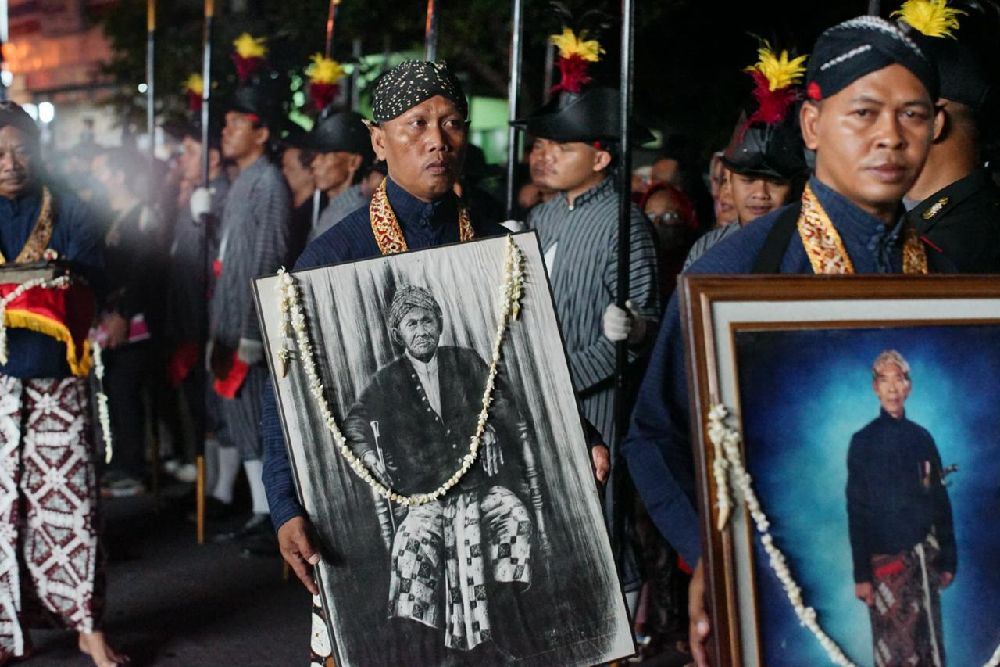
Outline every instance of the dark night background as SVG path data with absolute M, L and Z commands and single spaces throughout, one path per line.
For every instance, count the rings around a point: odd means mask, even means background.
M 757 37 L 768 39 L 775 48 L 806 54 L 823 28 L 868 11 L 867 0 L 821 3 L 784 0 L 750 3 L 686 0 L 636 0 L 635 107 L 639 121 L 674 136 L 668 146 L 699 162 L 726 143 L 742 107 L 751 90 L 751 80 L 742 70 L 756 61 Z M 216 3 L 214 77 L 223 88 L 233 85 L 232 40 L 242 31 L 269 36 L 269 59 L 278 71 L 301 72 L 312 53 L 323 50 L 328 0 L 234 0 Z M 440 14 L 439 59 L 447 59 L 464 77 L 470 94 L 506 97 L 511 2 L 492 0 L 437 0 Z M 422 48 L 426 3 L 422 0 L 343 0 L 337 15 L 333 57 L 349 61 L 353 38 L 360 38 L 363 54 Z M 164 115 L 184 110 L 183 82 L 191 72 L 201 71 L 202 0 L 178 0 L 158 5 L 157 91 L 164 91 L 157 110 Z M 102 22 L 117 54 L 107 71 L 121 81 L 142 81 L 145 64 L 145 0 L 124 0 L 114 12 L 94 19 Z M 524 65 L 521 110 L 528 113 L 543 101 L 546 37 L 561 30 L 562 22 L 546 0 L 525 0 Z M 564 4 L 577 19 L 593 8 L 604 10 L 612 23 L 598 38 L 608 52 L 597 69 L 603 81 L 618 82 L 619 1 L 565 0 Z M 143 97 L 127 94 L 115 100 L 118 110 L 144 122 Z M 971 20 L 962 30 L 977 30 L 993 36 L 1000 35 L 1000 24 Z M 887 16 L 901 4 L 899 0 L 881 2 L 881 16 Z

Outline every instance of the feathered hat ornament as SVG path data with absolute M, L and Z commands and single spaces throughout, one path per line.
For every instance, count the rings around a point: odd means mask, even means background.
M 201 111 L 204 88 L 203 77 L 199 74 L 193 73 L 185 80 L 184 87 L 188 103 L 189 111 L 196 113 Z
M 345 71 L 341 64 L 332 59 L 325 57 L 319 52 L 311 56 L 312 63 L 306 69 L 306 73 L 309 77 L 308 94 L 315 111 L 321 112 L 332 102 L 338 93 L 340 86 L 339 81 L 345 77 Z
M 777 55 L 765 40 L 758 50 L 758 62 L 746 69 L 753 79 L 755 85 L 753 94 L 758 104 L 756 111 L 747 118 L 746 126 L 758 122 L 770 125 L 783 121 L 791 107 L 800 96 L 796 84 L 800 83 L 805 73 L 806 54 L 791 59 L 787 50 L 783 50 Z
M 559 52 L 557 62 L 561 77 L 559 82 L 553 86 L 552 92 L 564 91 L 579 94 L 584 86 L 592 81 L 588 72 L 591 64 L 598 62 L 604 51 L 597 40 L 593 39 L 588 40 L 586 31 L 576 35 L 571 28 L 565 27 L 560 34 L 550 36 L 550 42 L 556 46 Z
M 232 56 L 236 68 L 239 81 L 244 84 L 264 63 L 267 53 L 266 38 L 253 36 L 245 31 L 233 43 L 236 49 Z
M 942 38 L 954 38 L 953 30 L 959 29 L 958 16 L 966 14 L 966 12 L 948 6 L 947 0 L 907 0 L 900 9 L 892 13 L 891 17 L 897 17 L 912 28 L 929 37 Z

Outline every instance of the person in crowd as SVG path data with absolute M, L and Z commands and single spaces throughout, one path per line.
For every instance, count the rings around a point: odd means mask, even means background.
M 938 266 L 934 249 L 924 244 L 901 211 L 901 201 L 922 169 L 939 123 L 935 107 L 939 80 L 933 63 L 897 25 L 870 15 L 849 20 L 827 29 L 815 43 L 807 74 L 806 98 L 799 115 L 804 144 L 816 154 L 815 172 L 804 189 L 801 202 L 762 217 L 731 238 L 717 244 L 688 270 L 694 273 L 862 273 L 893 272 L 922 273 Z M 688 563 L 696 563 L 689 596 L 692 648 L 699 666 L 707 663 L 703 646 L 710 629 L 706 612 L 698 517 L 694 502 L 695 484 L 691 450 L 687 378 L 677 296 L 668 307 L 622 448 L 633 480 L 657 527 Z M 821 237 L 838 239 L 834 243 L 818 244 Z
M 155 264 L 156 224 L 152 219 L 153 213 L 143 200 L 144 171 L 140 156 L 128 148 L 112 148 L 104 151 L 95 158 L 92 167 L 94 177 L 107 193 L 108 225 L 105 234 L 106 290 L 102 314 L 97 330 L 97 339 L 104 349 L 105 377 L 103 383 L 109 402 L 112 435 L 115 446 L 114 456 L 101 482 L 104 492 L 112 496 L 129 496 L 144 493 L 147 473 L 147 394 L 152 388 L 149 383 L 152 357 L 149 311 L 149 300 L 156 272 L 149 269 Z
M 297 258 L 304 248 L 321 213 L 328 203 L 326 195 L 317 189 L 311 166 L 316 153 L 302 146 L 306 132 L 295 123 L 281 141 L 280 158 L 281 170 L 289 189 L 292 201 L 291 226 L 289 238 L 289 258 Z
M 801 134 L 795 117 L 793 101 L 800 91 L 794 82 L 775 81 L 773 87 L 765 72 L 774 72 L 770 65 L 776 56 L 765 46 L 761 51 L 761 60 L 750 69 L 756 88 L 752 100 L 741 113 L 730 142 L 718 161 L 725 170 L 725 181 L 719 191 L 720 196 L 728 195 L 736 215 L 736 224 L 717 226 L 696 241 L 684 263 L 684 269 L 691 265 L 716 243 L 735 234 L 745 225 L 797 199 L 808 174 Z
M 941 86 L 938 104 L 943 114 L 943 125 L 932 145 L 926 165 L 905 199 L 914 223 L 927 240 L 939 248 L 957 272 L 1000 273 L 1000 189 L 984 168 L 981 151 L 986 119 L 996 111 L 997 93 L 983 54 L 989 49 L 995 49 L 996 32 L 987 32 L 989 26 L 997 26 L 997 7 L 988 3 L 965 7 L 959 26 L 959 11 L 944 6 L 955 26 L 950 27 L 929 21 L 912 0 L 898 12 L 903 22 L 913 28 L 912 36 L 937 65 Z
M 271 539 L 269 508 L 262 480 L 262 456 L 260 392 L 267 378 L 263 346 L 252 294 L 252 278 L 275 272 L 287 263 L 291 207 L 289 192 L 279 169 L 270 160 L 272 133 L 279 118 L 279 97 L 263 81 L 240 86 L 227 108 L 221 142 L 223 157 L 237 164 L 239 175 L 230 188 L 223 211 L 222 230 L 218 258 L 219 274 L 211 303 L 210 365 L 216 391 L 222 398 L 222 413 L 228 445 L 239 448 L 251 493 L 253 515 L 239 532 L 228 537 L 248 538 L 253 542 L 265 542 Z M 230 505 L 235 472 L 222 462 L 230 460 L 232 454 L 221 449 L 219 478 L 213 496 Z
M 639 205 L 651 222 L 656 233 L 660 300 L 664 303 L 668 300 L 676 284 L 676 278 L 698 233 L 699 225 L 694 205 L 684 192 L 674 186 L 666 184 L 657 184 L 648 189 L 643 196 Z
M 718 151 L 712 155 L 709 165 L 709 188 L 713 201 L 713 207 L 715 226 L 721 227 L 737 222 L 736 212 L 732 198 L 732 193 L 728 188 L 729 172 L 722 161 L 723 151 Z
M 374 157 L 368 130 L 361 115 L 355 112 L 335 112 L 330 106 L 317 119 L 313 128 L 302 140 L 303 146 L 314 154 L 311 169 L 316 187 L 330 200 L 309 234 L 308 241 L 312 240 L 341 221 L 349 214 L 367 205 L 371 197 L 363 191 L 362 183 L 370 170 Z
M 102 557 L 99 547 L 97 491 L 87 375 L 90 365 L 83 352 L 83 341 L 70 336 L 55 337 L 30 327 L 7 327 L 7 357 L 0 369 L 0 444 L 7 473 L 0 478 L 0 518 L 4 525 L 5 544 L 0 559 L 0 662 L 25 657 L 31 649 L 27 628 L 37 615 L 48 613 L 79 634 L 78 647 L 100 667 L 121 665 L 129 660 L 110 646 L 101 628 L 105 594 Z M 92 285 L 99 287 L 103 276 L 103 256 L 100 229 L 85 204 L 71 194 L 52 187 L 45 179 L 37 125 L 21 107 L 11 102 L 1 102 L 0 115 L 0 264 L 26 264 L 57 259 L 67 262 Z M 29 292 L 22 303 L 28 307 L 33 297 Z M 69 330 L 66 320 L 56 330 Z
M 543 153 L 540 147 L 537 147 L 533 139 L 529 144 L 531 147 L 527 154 L 528 172 L 528 181 L 523 184 L 518 193 L 518 205 L 525 214 L 535 206 L 549 200 L 555 196 L 556 192 L 544 184 L 544 174 Z
M 209 507 L 216 507 L 228 499 L 215 496 L 219 453 L 215 434 L 221 430 L 219 397 L 209 389 L 207 372 L 199 360 L 208 338 L 208 301 L 215 284 L 214 261 L 218 254 L 220 221 L 230 185 L 223 166 L 218 123 L 210 122 L 207 160 L 208 172 L 208 189 L 201 187 L 203 176 L 203 151 L 201 126 L 189 123 L 181 130 L 183 151 L 179 159 L 182 183 L 189 183 L 190 193 L 178 203 L 178 214 L 169 256 L 166 331 L 168 348 L 167 377 L 170 386 L 178 390 L 190 418 L 191 430 L 185 452 L 177 451 L 178 459 L 173 474 L 182 481 L 190 482 L 195 480 L 194 456 L 198 448 L 193 439 L 204 436 L 210 495 L 214 500 Z M 229 468 L 237 468 L 239 463 L 233 462 Z M 230 448 L 230 455 L 237 451 Z
M 387 71 L 375 84 L 370 126 L 371 144 L 377 158 L 386 165 L 387 175 L 374 194 L 368 208 L 360 208 L 309 244 L 294 268 L 301 269 L 504 234 L 506 228 L 476 220 L 455 194 L 454 187 L 460 175 L 468 136 L 468 104 L 459 80 L 445 64 L 410 59 Z M 281 554 L 314 598 L 312 664 L 321 666 L 332 651 L 311 570 L 321 558 L 311 539 L 309 520 L 296 497 L 288 455 L 280 425 L 273 388 L 269 385 L 263 393 L 263 430 L 265 445 L 265 482 Z M 602 479 L 607 473 L 607 449 L 592 439 L 596 474 Z

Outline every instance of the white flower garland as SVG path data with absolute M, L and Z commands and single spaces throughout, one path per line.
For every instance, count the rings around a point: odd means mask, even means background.
M 7 329 L 5 321 L 5 314 L 7 306 L 27 291 L 37 287 L 48 289 L 67 287 L 71 279 L 66 274 L 53 279 L 37 278 L 24 282 L 0 300 L 0 364 L 6 365 L 8 362 Z
M 102 347 L 97 341 L 92 339 L 91 344 L 92 355 L 94 366 L 94 372 L 98 382 L 98 388 L 96 395 L 99 419 L 105 447 L 105 463 L 110 464 L 113 454 L 113 443 L 108 402 L 108 398 L 103 389 L 103 381 L 105 373 L 102 356 Z
M 523 267 L 524 257 L 512 238 L 508 235 L 503 269 L 504 276 L 500 291 L 497 328 L 489 371 L 476 430 L 470 441 L 469 451 L 463 458 L 461 466 L 441 485 L 433 491 L 408 496 L 398 493 L 377 480 L 365 464 L 351 450 L 334 417 L 324 392 L 324 388 L 315 363 L 314 351 L 301 301 L 297 281 L 283 269 L 279 273 L 277 288 L 281 294 L 280 308 L 282 315 L 282 344 L 277 356 L 278 376 L 284 376 L 293 354 L 289 340 L 294 339 L 310 391 L 315 399 L 323 420 L 333 437 L 339 451 L 355 473 L 379 495 L 388 500 L 402 505 L 413 506 L 429 503 L 441 497 L 461 480 L 476 461 L 486 426 L 496 378 L 504 334 L 510 321 L 518 318 L 525 276 Z
M 739 447 L 741 440 L 739 432 L 725 423 L 729 411 L 723 404 L 717 404 L 710 409 L 708 417 L 708 434 L 715 451 L 715 462 L 713 467 L 717 488 L 719 515 L 717 530 L 724 531 L 732 506 L 727 469 L 731 467 L 733 476 L 743 495 L 745 503 L 760 536 L 772 570 L 781 582 L 786 595 L 802 625 L 809 629 L 819 642 L 833 663 L 845 667 L 857 667 L 820 626 L 814 609 L 804 605 L 801 589 L 791 574 L 786 558 L 774 543 L 769 522 L 752 487 L 752 480 L 743 463 Z M 1000 667 L 1000 647 L 999 645 L 984 667 Z

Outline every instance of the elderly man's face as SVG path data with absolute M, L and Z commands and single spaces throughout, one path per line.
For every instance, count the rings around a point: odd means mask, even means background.
M 927 91 L 917 77 L 900 65 L 894 64 L 862 77 L 842 90 L 818 103 L 804 103 L 800 116 L 803 138 L 807 147 L 816 151 L 816 174 L 819 179 L 864 210 L 886 222 L 894 220 L 900 200 L 913 184 L 927 157 L 938 117 Z
M 398 331 L 404 345 L 409 353 L 414 357 L 422 361 L 427 361 L 435 354 L 441 333 L 441 323 L 436 314 L 430 310 L 418 307 L 414 307 L 405 314 L 398 325 Z
M 903 416 L 905 402 L 910 394 L 912 386 L 910 381 L 898 364 L 887 362 L 880 365 L 876 370 L 876 377 L 873 383 L 873 388 L 879 400 L 881 406 L 888 414 L 897 419 Z
M 461 174 L 468 131 L 467 123 L 452 101 L 439 94 L 411 108 L 396 118 L 372 128 L 372 145 L 377 157 L 386 161 L 390 178 L 410 194 L 424 201 L 433 201 L 452 191 Z
M 8 198 L 16 198 L 30 182 L 34 173 L 35 148 L 29 138 L 19 129 L 10 125 L 0 128 L 0 196 Z

